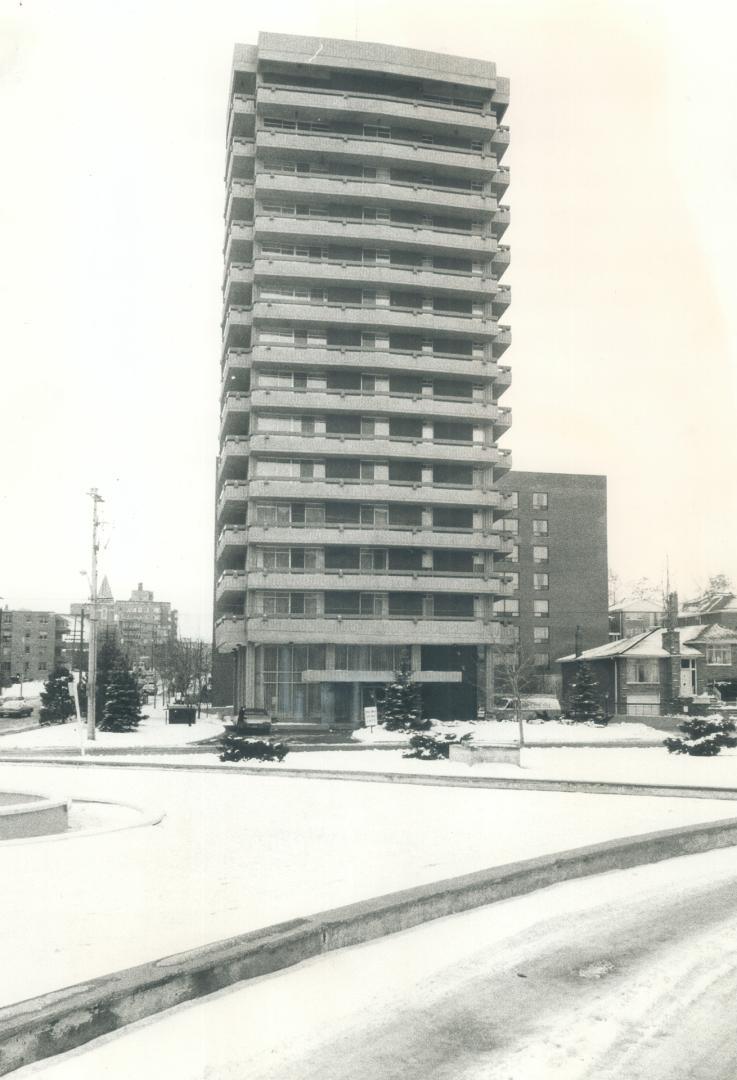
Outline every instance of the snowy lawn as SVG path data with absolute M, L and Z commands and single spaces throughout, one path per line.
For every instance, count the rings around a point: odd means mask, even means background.
M 630 783 L 686 785 L 696 787 L 734 787 L 737 794 L 737 750 L 724 750 L 715 758 L 701 758 L 669 754 L 665 748 L 643 747 L 622 748 L 552 747 L 523 749 L 521 769 L 515 765 L 484 763 L 471 765 L 447 760 L 425 761 L 404 757 L 401 749 L 384 748 L 360 752 L 322 751 L 288 754 L 281 766 L 262 766 L 275 769 L 286 767 L 304 770 L 337 770 L 347 772 L 396 772 L 429 776 L 494 777 L 502 778 L 626 782 Z M 198 765 L 218 761 L 214 755 L 212 759 L 204 756 Z M 161 762 L 172 762 L 174 758 L 161 756 Z M 226 767 L 238 768 L 237 764 Z
M 649 742 L 663 740 L 664 733 L 643 723 L 613 723 L 603 726 L 592 723 L 570 723 L 552 720 L 545 722 L 528 722 L 524 724 L 525 740 L 531 743 L 557 743 L 573 745 L 584 742 L 604 744 L 614 742 Z M 435 721 L 429 733 L 433 735 L 455 734 L 460 737 L 466 734 L 472 734 L 472 745 L 517 744 L 519 731 L 517 721 L 499 720 L 446 723 Z M 370 728 L 359 728 L 353 733 L 352 740 L 367 744 L 387 744 L 406 743 L 411 733 L 399 731 L 387 731 L 381 724 Z
M 163 807 L 168 814 L 161 825 L 100 835 L 0 845 L 0 923 L 6 931 L 0 940 L 0 1004 L 5 1004 L 236 934 L 355 901 L 493 866 L 617 837 L 728 817 L 736 811 L 732 804 L 714 801 L 372 784 L 241 774 L 236 766 L 210 773 L 129 768 L 29 765 L 0 765 L 0 787 L 129 802 L 151 809 Z M 297 761 L 319 755 L 292 755 Z M 344 754 L 354 759 L 372 754 Z
M 95 740 L 91 744 L 86 737 L 86 727 L 74 721 L 60 725 L 50 725 L 4 736 L 0 732 L 0 753 L 16 749 L 72 749 L 100 747 L 126 748 L 143 746 L 170 747 L 193 743 L 222 733 L 224 724 L 219 717 L 204 714 L 191 726 L 184 724 L 166 724 L 164 707 L 142 706 L 142 713 L 146 717 L 135 732 L 125 733 L 97 731 Z

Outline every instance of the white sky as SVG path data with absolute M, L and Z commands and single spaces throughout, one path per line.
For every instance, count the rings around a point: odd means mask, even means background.
M 610 564 L 626 578 L 661 577 L 667 553 L 672 577 L 684 594 L 711 572 L 737 574 L 736 318 L 734 300 L 737 69 L 733 55 L 737 19 L 729 2 L 665 0 L 379 0 L 340 3 L 283 1 L 271 7 L 227 0 L 98 3 L 93 0 L 0 0 L 0 593 L 9 605 L 63 609 L 86 594 L 80 569 L 89 565 L 90 485 L 101 489 L 107 521 L 101 565 L 119 599 L 139 582 L 179 608 L 184 633 L 209 636 L 218 386 L 224 151 L 227 90 L 234 41 L 255 43 L 259 29 L 372 40 L 493 60 L 512 81 L 510 227 L 513 345 L 506 355 L 516 380 L 503 402 L 514 406 L 514 424 L 507 439 L 517 468 L 607 473 L 609 480 Z

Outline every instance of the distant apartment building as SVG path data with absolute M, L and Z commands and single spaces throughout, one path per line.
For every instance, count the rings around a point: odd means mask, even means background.
M 0 611 L 0 675 L 5 684 L 19 676 L 25 681 L 45 680 L 57 664 L 64 661 L 65 636 L 68 630 L 68 620 L 50 611 L 37 611 L 5 608 Z
M 650 601 L 640 598 L 616 604 L 609 609 L 609 638 L 613 641 L 623 638 L 633 637 L 661 625 L 664 617 L 663 602 Z
M 590 648 L 608 641 L 607 488 L 605 476 L 525 471 L 510 471 L 497 485 L 515 507 L 495 525 L 514 545 L 503 561 L 505 580 L 511 592 L 495 602 L 496 615 L 515 628 L 521 658 L 530 662 L 538 676 L 555 676 L 555 682 L 547 680 L 551 690 L 561 677 L 556 658 L 577 648 Z M 544 689 L 546 680 L 541 679 L 540 689 Z
M 493 526 L 510 508 L 497 483 L 510 467 L 510 452 L 497 444 L 510 425 L 510 411 L 499 403 L 511 377 L 500 361 L 511 339 L 502 318 L 511 296 L 501 281 L 510 253 L 500 241 L 510 217 L 501 201 L 510 179 L 502 160 L 510 135 L 503 121 L 509 88 L 492 63 L 361 42 L 261 34 L 257 47 L 236 46 L 229 98 L 220 449 L 218 462 L 214 641 L 226 661 L 216 667 L 216 692 L 290 722 L 357 723 L 406 655 L 427 707 L 437 714 L 471 715 L 493 692 L 493 649 L 510 635 L 499 619 L 497 600 L 508 591 L 498 559 L 513 543 Z
M 97 608 L 100 640 L 104 640 L 106 635 L 113 636 L 133 667 L 147 669 L 156 666 L 157 650 L 177 637 L 177 613 L 168 602 L 154 600 L 154 592 L 144 589 L 142 582 L 132 591 L 129 600 L 114 600 L 107 578 L 103 578 L 99 591 Z M 70 614 L 74 617 L 72 650 L 78 653 L 81 647 L 86 656 L 86 644 L 89 640 L 90 603 L 71 604 Z

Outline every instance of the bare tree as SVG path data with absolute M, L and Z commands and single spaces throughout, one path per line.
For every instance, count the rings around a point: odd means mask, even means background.
M 512 699 L 519 732 L 519 742 L 520 750 L 525 744 L 523 707 L 522 702 L 523 695 L 530 690 L 536 681 L 536 668 L 534 656 L 521 654 L 518 649 L 511 648 L 502 650 L 495 656 L 495 666 L 501 689 Z

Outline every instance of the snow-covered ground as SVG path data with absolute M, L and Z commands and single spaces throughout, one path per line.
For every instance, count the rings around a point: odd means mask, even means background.
M 117 800 L 167 812 L 161 825 L 92 836 L 0 846 L 0 1005 L 13 1002 L 102 974 L 264 926 L 388 892 L 534 856 L 608 839 L 731 816 L 732 804 L 707 800 L 608 796 L 341 782 L 238 773 L 237 768 L 205 772 L 150 769 L 36 765 L 0 765 L 0 788 L 43 791 L 51 795 Z
M 204 714 L 191 726 L 184 724 L 166 724 L 164 707 L 142 706 L 142 712 L 145 717 L 134 732 L 124 733 L 97 731 L 95 740 L 91 743 L 86 739 L 86 726 L 75 721 L 60 725 L 49 725 L 13 734 L 0 735 L 0 753 L 16 749 L 74 749 L 99 747 L 128 748 L 153 746 L 172 747 L 199 741 L 223 733 L 223 723 L 219 716 Z
M 711 888 L 727 889 L 736 872 L 733 848 L 561 884 L 533 894 L 436 921 L 367 944 L 329 954 L 170 1009 L 68 1053 L 15 1072 L 16 1080 L 169 1080 L 347 1080 L 388 1080 L 427 1077 L 461 1080 L 574 1080 L 647 1076 L 647 1047 L 636 1041 L 651 1024 L 661 1022 L 667 1030 L 649 1043 L 659 1053 L 669 1033 L 669 1006 L 676 1000 L 689 1010 L 699 989 L 692 977 L 695 961 L 710 967 L 718 986 L 720 967 L 733 961 L 721 926 L 694 920 L 694 933 L 711 936 L 705 941 L 648 943 L 648 925 L 629 913 L 652 910 L 651 921 L 668 925 L 668 904 L 684 906 Z M 703 1059 L 703 1071 L 691 1072 L 691 1061 L 672 1057 L 667 1077 L 725 1077 L 722 1043 L 716 1043 L 713 1057 Z M 694 1010 L 702 1025 L 694 1049 L 703 1050 L 722 1015 L 722 1027 L 730 1027 L 730 1000 L 711 1017 Z M 603 978 L 582 978 L 583 964 L 613 953 L 610 936 L 619 939 L 614 972 Z M 619 1071 L 610 1053 L 611 1044 L 623 1031 L 639 1061 Z
M 578 743 L 589 742 L 603 745 L 614 742 L 630 742 L 634 744 L 644 742 L 661 741 L 665 736 L 663 732 L 642 723 L 613 723 L 603 726 L 592 723 L 573 723 L 558 721 L 536 722 L 525 722 L 525 740 L 531 743 L 557 743 L 574 745 Z M 450 723 L 434 722 L 429 734 L 436 735 L 454 734 L 459 738 L 467 734 L 472 735 L 472 745 L 517 744 L 519 731 L 516 721 L 475 721 Z M 380 724 L 370 728 L 359 728 L 353 734 L 353 740 L 363 743 L 376 744 L 406 743 L 409 737 L 408 732 L 388 731 Z
M 22 696 L 21 693 L 21 685 L 16 683 L 11 686 L 0 689 L 0 696 L 4 697 L 9 696 L 16 697 L 21 696 L 31 702 L 40 701 L 40 695 L 44 688 L 44 681 L 32 681 L 22 683 Z

